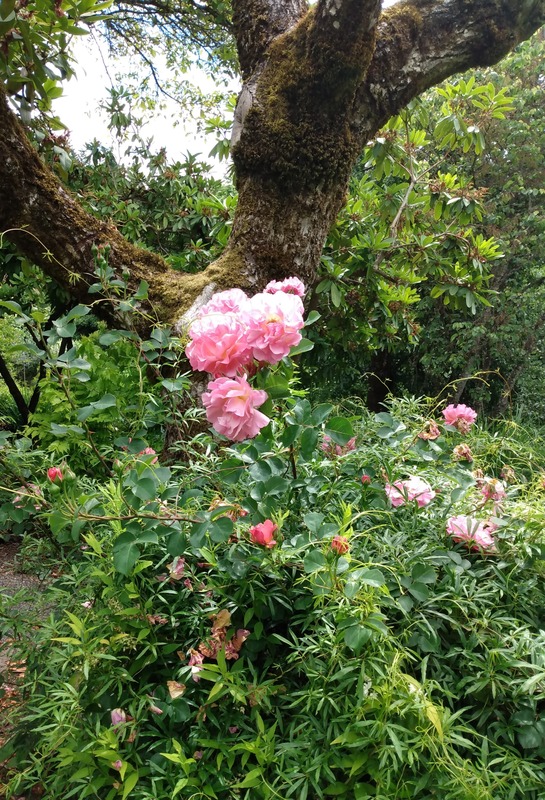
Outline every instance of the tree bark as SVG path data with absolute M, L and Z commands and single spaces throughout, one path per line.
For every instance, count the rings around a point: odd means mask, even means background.
M 181 325 L 195 306 L 206 300 L 213 291 L 234 286 L 258 291 L 271 279 L 295 275 L 312 285 L 326 235 L 343 203 L 350 173 L 366 141 L 413 97 L 458 71 L 495 62 L 545 23 L 545 0 L 405 0 L 380 13 L 380 0 L 321 0 L 309 10 L 304 0 L 234 0 L 234 24 L 244 83 L 235 115 L 233 151 L 239 197 L 231 238 L 223 255 L 198 276 L 172 272 L 159 256 L 128 244 L 114 227 L 89 216 L 42 163 L 1 95 L 0 100 L 0 231 L 80 301 L 89 301 L 88 286 L 95 281 L 93 248 L 109 246 L 109 262 L 117 276 L 129 271 L 132 289 L 143 279 L 149 284 L 149 301 L 142 304 L 149 326 L 155 321 Z M 112 317 L 111 306 L 102 303 L 96 310 Z

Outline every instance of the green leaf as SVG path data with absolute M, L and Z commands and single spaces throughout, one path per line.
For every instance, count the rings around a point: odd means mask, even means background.
M 134 536 L 129 532 L 124 532 L 116 538 L 113 548 L 113 561 L 115 569 L 123 575 L 128 576 L 132 570 L 140 555 L 140 550 L 137 545 Z
M 353 429 L 351 423 L 346 418 L 340 417 L 331 417 L 328 421 L 325 427 L 325 434 L 329 436 L 333 442 L 342 446 L 347 444 L 347 443 L 354 435 Z
M 304 571 L 308 574 L 316 572 L 324 567 L 327 562 L 323 553 L 320 550 L 314 549 L 309 551 L 305 557 L 303 563 Z
M 302 338 L 300 342 L 296 345 L 291 348 L 289 353 L 289 357 L 292 358 L 302 353 L 310 351 L 314 348 L 314 343 L 308 339 Z
M 354 625 L 349 627 L 345 630 L 344 637 L 345 644 L 352 650 L 357 653 L 361 650 L 361 649 L 369 640 L 371 636 L 371 632 L 368 628 L 361 625 Z

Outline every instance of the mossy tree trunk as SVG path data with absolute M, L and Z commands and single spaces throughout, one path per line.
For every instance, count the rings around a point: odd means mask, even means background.
M 85 300 L 93 269 L 93 247 L 110 246 L 109 264 L 119 273 L 129 270 L 133 286 L 143 279 L 150 285 L 149 320 L 177 323 L 190 308 L 215 290 L 231 286 L 258 289 L 271 279 L 296 274 L 309 284 L 314 280 L 325 237 L 343 203 L 350 172 L 365 142 L 393 115 L 424 90 L 455 73 L 474 66 L 492 64 L 545 23 L 545 0 L 405 0 L 382 12 L 380 0 L 320 0 L 310 9 L 304 0 L 233 0 L 234 24 L 244 84 L 235 115 L 233 150 L 239 197 L 231 238 L 223 255 L 198 276 L 172 273 L 160 257 L 129 245 L 113 227 L 87 214 L 42 164 L 4 100 L 0 95 L 0 230 L 30 258 L 81 301 Z

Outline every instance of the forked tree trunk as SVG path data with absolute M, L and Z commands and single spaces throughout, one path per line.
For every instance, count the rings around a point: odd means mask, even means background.
M 39 159 L 7 105 L 5 97 L 0 95 L 0 230 L 26 255 L 81 301 L 87 300 L 87 288 L 95 280 L 93 248 L 109 246 L 109 262 L 117 274 L 129 273 L 132 289 L 143 279 L 149 284 L 149 301 L 142 302 L 144 329 L 157 321 L 181 325 L 194 308 L 216 290 L 236 286 L 256 291 L 271 279 L 295 275 L 312 285 L 326 235 L 342 205 L 350 172 L 365 142 L 393 115 L 424 90 L 455 73 L 474 66 L 492 64 L 545 23 L 545 0 L 405 0 L 381 13 L 379 0 L 320 0 L 310 10 L 303 0 L 233 0 L 234 23 L 244 84 L 235 116 L 233 151 L 239 197 L 231 238 L 223 255 L 198 276 L 173 273 L 159 256 L 129 245 L 113 227 L 87 214 Z M 115 316 L 106 302 L 95 309 L 108 318 Z

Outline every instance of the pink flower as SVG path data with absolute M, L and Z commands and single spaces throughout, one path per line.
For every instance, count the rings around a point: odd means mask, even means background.
M 460 444 L 454 447 L 453 452 L 453 456 L 454 460 L 465 460 L 469 462 L 473 461 L 473 455 L 469 445 L 465 444 Z
M 222 376 L 208 384 L 208 391 L 203 394 L 202 401 L 206 411 L 207 418 L 217 432 L 236 442 L 255 437 L 261 429 L 269 423 L 270 419 L 256 409 L 268 399 L 265 391 L 251 389 L 246 376 L 230 379 Z
M 215 376 L 224 376 L 233 377 L 249 364 L 252 358 L 251 350 L 247 340 L 245 323 L 239 317 L 233 314 L 222 314 L 218 313 L 200 318 L 192 323 L 189 332 L 191 339 L 185 351 L 193 369 L 208 372 Z
M 331 547 L 337 554 L 341 555 L 347 553 L 349 550 L 349 542 L 346 536 L 339 535 L 335 535 L 331 542 Z
M 366 485 L 371 483 L 371 477 L 367 474 L 364 473 L 361 477 L 361 481 L 363 485 Z
M 169 570 L 169 579 L 176 581 L 181 580 L 184 573 L 185 565 L 185 559 L 180 557 L 176 557 L 173 562 L 167 565 L 167 569 Z
M 486 501 L 491 500 L 495 502 L 498 502 L 502 500 L 506 497 L 506 492 L 505 487 L 502 481 L 494 478 L 484 478 L 481 492 L 485 500 Z
M 112 727 L 116 727 L 121 724 L 124 724 L 127 720 L 126 712 L 120 708 L 116 708 L 111 711 L 111 723 Z
M 199 673 L 202 669 L 202 664 L 204 660 L 204 656 L 196 650 L 192 649 L 190 652 L 190 656 L 188 664 L 191 668 L 192 678 L 194 682 L 200 682 Z
M 154 464 L 158 462 L 158 458 L 154 449 L 150 447 L 148 447 L 139 452 L 137 457 L 142 456 L 147 456 L 151 455 L 156 456 L 151 460 L 151 464 Z
M 268 519 L 264 522 L 250 528 L 249 531 L 252 542 L 263 546 L 270 549 L 278 543 L 272 538 L 277 529 L 277 525 Z
M 54 483 L 62 482 L 63 478 L 63 473 L 59 467 L 50 467 L 47 471 L 47 476 L 50 481 Z
M 496 527 L 494 523 L 490 522 L 480 522 L 474 518 L 463 515 L 449 517 L 446 526 L 447 533 L 450 534 L 455 542 L 467 542 L 473 545 L 472 549 L 480 549 L 487 550 L 491 552 L 495 551 L 495 543 L 492 534 Z
M 216 293 L 212 297 L 209 302 L 202 307 L 199 314 L 199 318 L 214 313 L 237 313 L 243 308 L 248 299 L 244 291 L 238 288 L 232 289 Z
M 428 420 L 424 425 L 423 430 L 418 434 L 418 438 L 426 440 L 434 440 L 440 436 L 440 430 L 436 422 L 432 420 Z
M 471 408 L 463 404 L 450 404 L 442 412 L 446 423 L 455 427 L 462 433 L 466 433 L 475 421 L 478 414 Z
M 234 734 L 238 732 L 239 729 L 238 726 L 229 726 L 228 730 L 230 734 Z
M 274 294 L 278 292 L 290 293 L 304 298 L 305 290 L 305 284 L 296 277 L 292 277 L 281 281 L 274 280 L 269 282 L 263 291 L 266 293 Z
M 123 763 L 122 761 L 118 759 L 112 763 L 112 768 L 118 770 L 118 771 L 122 769 Z
M 286 294 L 281 292 L 272 295 L 261 293 L 251 298 L 243 313 L 247 327 L 246 340 L 251 349 L 253 358 L 259 362 L 275 364 L 288 355 L 291 348 L 299 343 L 302 337 L 300 331 L 304 325 L 302 300 L 296 295 Z
M 408 501 L 416 500 L 419 507 L 423 507 L 429 504 L 435 497 L 436 493 L 425 480 L 417 476 L 412 476 L 408 478 L 410 479 L 397 481 L 392 485 L 386 483 L 385 490 L 387 495 L 394 508 L 403 505 Z

